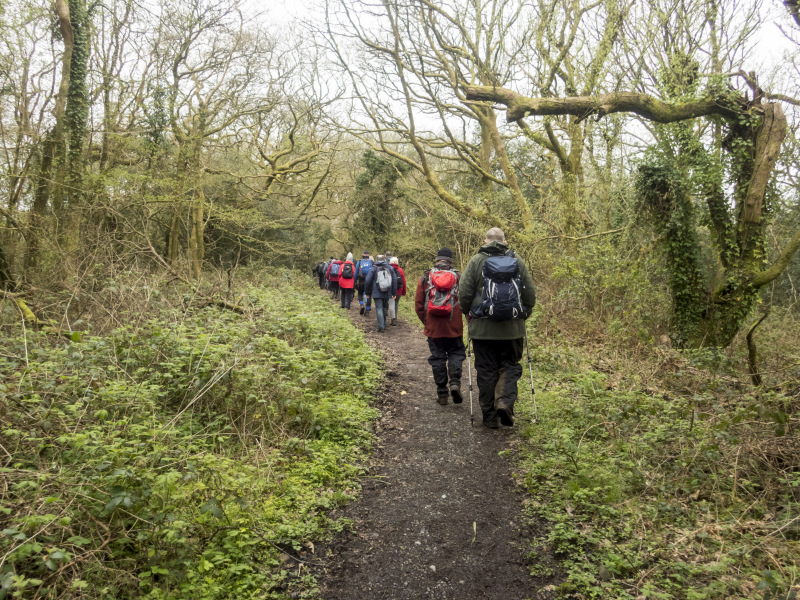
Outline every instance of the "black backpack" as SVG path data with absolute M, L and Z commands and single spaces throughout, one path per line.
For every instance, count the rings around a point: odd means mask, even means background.
M 340 277 L 346 279 L 352 279 L 354 275 L 353 266 L 350 262 L 346 262 L 341 269 L 341 273 Z
M 528 314 L 522 303 L 521 297 L 524 287 L 521 281 L 521 274 L 519 264 L 513 251 L 509 250 L 505 255 L 488 257 L 484 264 L 482 274 L 484 278 L 484 286 L 480 303 L 473 306 L 470 311 L 473 318 L 486 318 L 496 321 L 501 321 L 519 318 L 527 318 Z

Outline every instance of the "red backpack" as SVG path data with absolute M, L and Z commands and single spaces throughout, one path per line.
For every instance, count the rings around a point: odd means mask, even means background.
M 452 320 L 453 312 L 453 308 L 458 301 L 458 276 L 456 271 L 450 270 L 431 269 L 428 274 L 427 283 L 427 295 L 426 310 L 428 314 L 438 317 L 448 317 Z

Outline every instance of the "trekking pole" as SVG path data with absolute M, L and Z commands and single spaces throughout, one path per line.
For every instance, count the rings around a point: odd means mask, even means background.
M 471 338 L 468 337 L 467 352 L 468 371 L 469 385 L 470 407 L 470 415 L 471 427 L 474 426 L 473 405 L 473 385 L 471 371 L 471 363 L 470 354 Z
M 534 384 L 533 383 L 532 370 L 529 347 L 527 332 L 527 326 L 525 329 L 525 339 L 527 355 L 529 367 L 530 382 L 531 388 L 531 392 L 533 400 L 534 412 L 534 417 L 532 422 L 537 425 L 538 421 L 538 414 L 535 396 Z

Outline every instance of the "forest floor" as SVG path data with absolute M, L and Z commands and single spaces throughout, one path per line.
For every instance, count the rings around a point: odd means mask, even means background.
M 325 600 L 434 599 L 482 599 L 525 600 L 551 597 L 551 580 L 532 578 L 526 566 L 531 539 L 540 534 L 540 526 L 523 515 L 522 494 L 514 482 L 511 459 L 520 440 L 514 428 L 489 429 L 482 427 L 476 383 L 473 390 L 474 422 L 471 426 L 467 363 L 462 377 L 463 403 L 443 406 L 436 403 L 435 387 L 428 362 L 429 350 L 421 329 L 401 318 L 384 333 L 378 333 L 374 310 L 364 318 L 355 305 L 348 314 L 365 333 L 370 344 L 383 355 L 387 376 L 375 402 L 382 415 L 376 425 L 376 448 L 366 474 L 360 499 L 331 515 L 352 520 L 349 530 L 316 553 L 324 563 L 324 574 L 320 574 L 321 595 Z

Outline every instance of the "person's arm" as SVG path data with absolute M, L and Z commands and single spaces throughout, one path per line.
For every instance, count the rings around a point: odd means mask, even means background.
M 425 310 L 425 277 L 421 277 L 417 285 L 415 295 L 415 311 L 420 321 L 424 324 L 426 315 Z
M 520 267 L 520 279 L 523 286 L 522 295 L 521 299 L 527 313 L 529 317 L 536 302 L 536 298 L 533 280 L 526 266 L 523 261 L 518 259 Z
M 367 275 L 365 280 L 364 291 L 365 298 L 368 300 L 371 298 L 371 293 L 375 278 L 376 269 L 373 267 Z
M 469 313 L 472 303 L 474 299 L 477 287 L 477 267 L 479 260 L 477 256 L 470 260 L 464 272 L 461 276 L 459 282 L 459 303 L 465 316 Z

